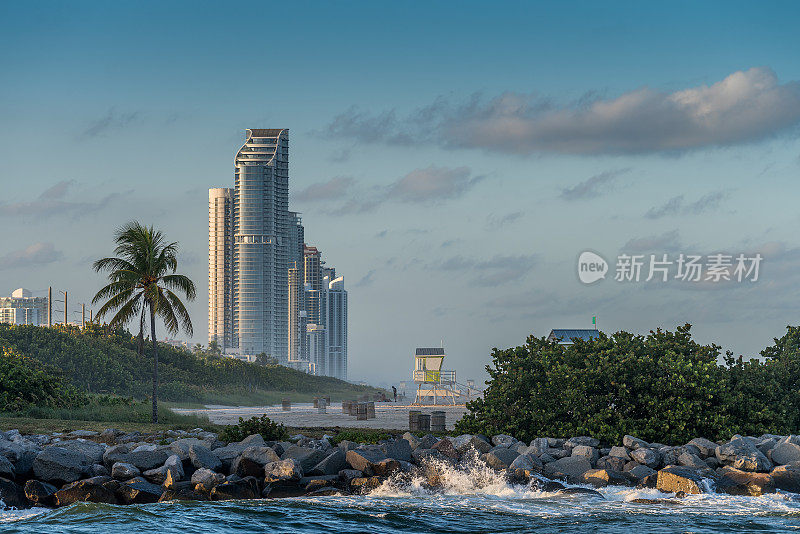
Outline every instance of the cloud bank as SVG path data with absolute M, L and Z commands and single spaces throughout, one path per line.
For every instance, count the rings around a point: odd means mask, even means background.
M 755 67 L 748 70 L 735 72 L 711 85 L 703 85 L 673 92 L 666 92 L 647 87 L 638 88 L 614 98 L 600 98 L 591 93 L 575 102 L 559 104 L 551 99 L 534 94 L 507 92 L 489 99 L 476 95 L 465 103 L 453 103 L 444 97 L 401 118 L 395 110 L 374 114 L 352 107 L 333 119 L 321 134 L 361 142 L 408 146 L 434 143 L 444 148 L 468 148 L 525 155 L 540 153 L 579 154 L 583 155 L 616 154 L 680 153 L 702 148 L 730 146 L 759 141 L 782 133 L 800 124 L 800 81 L 780 83 L 775 73 L 767 67 Z
M 39 242 L 31 245 L 26 248 L 9 252 L 0 258 L 0 270 L 19 268 L 29 268 L 54 262 L 63 258 L 63 253 L 55 249 L 54 244 Z

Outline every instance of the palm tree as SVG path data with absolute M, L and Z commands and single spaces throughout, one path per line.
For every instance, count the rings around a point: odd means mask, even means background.
M 174 335 L 182 328 L 190 337 L 193 332 L 191 320 L 183 303 L 173 290 L 183 293 L 187 300 L 193 300 L 197 294 L 193 283 L 186 275 L 176 274 L 178 242 L 166 243 L 163 234 L 152 226 L 146 227 L 135 221 L 120 227 L 115 234 L 116 247 L 114 252 L 117 256 L 98 259 L 93 265 L 95 272 L 108 271 L 109 284 L 98 291 L 92 302 L 106 301 L 97 312 L 98 319 L 112 311 L 117 311 L 109 323 L 111 327 L 124 325 L 134 318 L 138 318 L 140 325 L 139 347 L 142 347 L 142 333 L 145 322 L 145 314 L 149 314 L 153 354 L 153 365 L 152 422 L 157 424 L 158 354 L 155 321 L 156 315 L 162 319 L 169 334 Z

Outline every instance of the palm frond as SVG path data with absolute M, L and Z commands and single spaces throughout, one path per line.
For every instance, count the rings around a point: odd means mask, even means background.
M 196 296 L 196 289 L 194 284 L 187 276 L 178 274 L 174 274 L 170 275 L 166 275 L 161 278 L 162 285 L 167 288 L 181 291 L 186 294 L 187 300 L 194 300 Z
M 183 303 L 177 295 L 168 289 L 163 289 L 163 292 L 170 303 L 173 312 L 179 320 L 184 331 L 191 337 L 193 334 L 193 327 L 190 316 Z
M 140 311 L 141 303 L 140 298 L 142 293 L 140 293 L 135 297 L 128 301 L 122 306 L 109 323 L 111 327 L 123 326 L 128 323 L 130 319 L 137 315 Z

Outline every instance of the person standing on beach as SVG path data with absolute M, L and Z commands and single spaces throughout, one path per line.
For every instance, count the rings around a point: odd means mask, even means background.
M 397 390 L 395 386 L 392 386 L 393 393 L 394 397 L 394 401 L 396 404 L 397 400 Z

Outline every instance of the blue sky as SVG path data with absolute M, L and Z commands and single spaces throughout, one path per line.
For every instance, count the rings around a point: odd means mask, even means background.
M 588 327 L 596 314 L 601 329 L 641 331 L 691 322 L 699 340 L 754 355 L 788 324 L 797 324 L 800 253 L 796 199 L 800 189 L 800 71 L 797 3 L 676 2 L 656 7 L 640 2 L 292 3 L 236 6 L 219 3 L 4 3 L 0 7 L 0 221 L 4 230 L 0 255 L 0 294 L 20 286 L 68 288 L 75 302 L 88 301 L 102 280 L 88 269 L 92 260 L 111 251 L 112 229 L 131 218 L 154 223 L 182 244 L 184 270 L 197 281 L 201 294 L 191 308 L 197 342 L 206 339 L 206 189 L 232 185 L 232 162 L 247 127 L 289 127 L 291 208 L 303 212 L 307 238 L 345 278 L 350 294 L 350 369 L 352 379 L 396 380 L 409 375 L 413 347 L 445 342 L 451 362 L 463 378 L 480 378 L 492 347 L 508 347 L 557 327 Z M 764 253 L 761 277 L 755 284 L 621 284 L 608 279 L 586 287 L 576 277 L 576 256 L 591 248 L 611 262 L 621 251 L 646 253 Z

